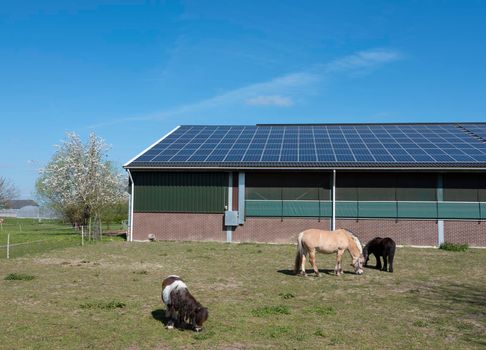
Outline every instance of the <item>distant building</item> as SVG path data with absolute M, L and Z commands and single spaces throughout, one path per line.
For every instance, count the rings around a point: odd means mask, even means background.
M 4 217 L 27 218 L 52 219 L 58 217 L 48 208 L 40 207 L 38 203 L 33 200 L 11 200 L 7 202 L 7 207 L 3 209 L 0 209 L 0 217 Z
M 10 209 L 19 210 L 26 207 L 39 207 L 39 205 L 33 200 L 9 200 L 7 205 L 7 209 Z
M 131 190 L 130 229 L 129 240 L 146 240 L 153 234 L 157 240 L 201 240 L 271 242 L 295 242 L 298 232 L 310 228 L 332 229 L 341 227 L 351 230 L 364 242 L 376 236 L 391 237 L 400 245 L 436 246 L 443 242 L 468 243 L 473 246 L 486 246 L 486 123 L 460 123 L 449 123 L 261 125 L 186 125 L 178 127 L 124 165 L 129 174 Z
M 29 218 L 39 218 L 39 205 L 33 200 L 8 200 L 6 208 L 0 210 L 0 217 L 8 217 Z

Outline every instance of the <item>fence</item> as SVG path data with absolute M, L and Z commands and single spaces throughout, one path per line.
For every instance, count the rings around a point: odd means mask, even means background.
M 0 258 L 15 258 L 21 256 L 47 252 L 52 250 L 93 244 L 103 239 L 103 228 L 100 226 L 90 230 L 86 227 L 82 226 L 78 228 L 51 220 L 45 220 L 40 222 L 34 219 L 5 218 L 3 223 L 0 223 Z

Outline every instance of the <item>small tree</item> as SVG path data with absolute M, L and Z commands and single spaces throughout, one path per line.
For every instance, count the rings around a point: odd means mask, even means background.
M 108 148 L 104 141 L 93 133 L 89 135 L 88 142 L 84 145 L 79 137 L 74 133 L 67 133 L 67 140 L 57 147 L 57 151 L 46 167 L 42 169 L 36 185 L 39 196 L 44 200 L 55 210 L 62 215 L 75 226 L 91 224 L 93 217 L 98 224 L 94 226 L 99 228 L 99 221 L 103 210 L 126 199 L 125 186 L 126 181 L 121 174 L 116 171 L 111 162 L 107 160 L 107 154 Z
M 124 199 L 124 201 L 105 207 L 101 213 L 101 217 L 104 223 L 107 224 L 107 228 L 110 229 L 110 224 L 114 223 L 115 224 L 121 224 L 123 220 L 127 220 L 128 216 L 128 201 Z
M 0 208 L 6 208 L 8 205 L 8 201 L 12 200 L 18 196 L 18 189 L 8 180 L 4 177 L 0 177 Z

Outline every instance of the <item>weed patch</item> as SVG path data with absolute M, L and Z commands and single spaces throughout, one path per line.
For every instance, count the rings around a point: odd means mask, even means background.
M 24 274 L 12 273 L 3 278 L 6 280 L 32 280 L 36 277 L 35 276 Z
M 413 324 L 418 327 L 427 327 L 427 322 L 426 322 L 422 320 L 418 320 L 413 323 Z
M 80 308 L 83 309 L 94 309 L 107 310 L 111 310 L 121 308 L 125 308 L 126 304 L 122 302 L 114 300 L 106 302 L 102 301 L 85 302 L 87 303 L 80 304 Z
M 440 249 L 448 251 L 463 252 L 467 251 L 469 249 L 469 245 L 467 243 L 463 244 L 458 244 L 447 242 L 443 242 L 439 247 Z
M 279 293 L 279 297 L 280 296 L 284 299 L 290 299 L 295 298 L 295 295 L 291 293 Z
M 283 305 L 279 305 L 281 306 L 267 306 L 253 309 L 251 312 L 253 316 L 259 317 L 263 317 L 273 315 L 283 314 L 287 315 L 291 313 L 288 307 Z
M 313 307 L 308 307 L 304 309 L 305 312 L 310 313 L 314 313 L 320 315 L 335 315 L 336 313 L 336 311 L 333 307 L 329 306 L 311 306 Z

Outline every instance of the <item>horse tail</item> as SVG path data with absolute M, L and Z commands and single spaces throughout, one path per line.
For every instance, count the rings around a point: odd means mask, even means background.
M 302 257 L 306 254 L 305 249 L 303 245 L 302 240 L 304 233 L 305 232 L 300 232 L 298 238 L 297 247 L 297 251 L 295 259 L 294 270 L 294 274 L 298 274 L 301 268 L 302 261 Z

